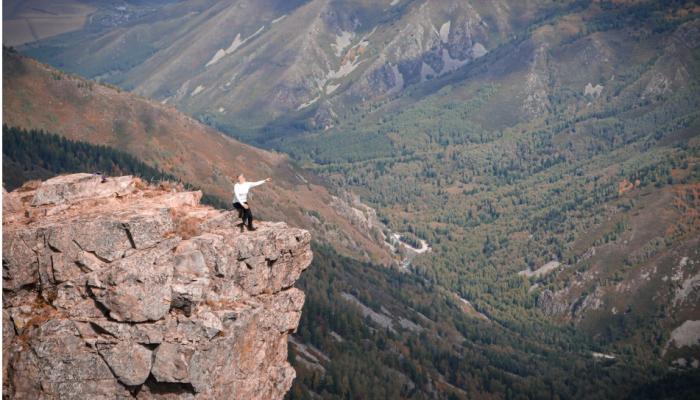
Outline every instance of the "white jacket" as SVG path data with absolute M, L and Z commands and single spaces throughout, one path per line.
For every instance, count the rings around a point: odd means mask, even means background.
M 242 204 L 247 202 L 247 198 L 249 190 L 254 187 L 261 185 L 266 182 L 263 180 L 255 182 L 236 183 L 234 186 L 234 191 L 235 201 L 236 201 Z

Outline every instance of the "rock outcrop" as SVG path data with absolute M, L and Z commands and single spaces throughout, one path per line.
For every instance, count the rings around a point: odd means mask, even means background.
M 310 233 L 278 223 L 260 223 L 257 232 L 239 232 L 237 215 L 198 204 L 202 193 L 179 191 L 167 186 L 152 187 L 133 177 L 107 178 L 89 174 L 74 174 L 27 185 L 3 196 L 3 368 L 5 397 L 20 399 L 282 399 L 296 374 L 287 361 L 287 336 L 297 328 L 305 294 L 292 286 L 311 260 Z

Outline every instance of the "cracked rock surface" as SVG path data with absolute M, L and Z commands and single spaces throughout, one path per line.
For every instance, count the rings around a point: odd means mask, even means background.
M 105 179 L 93 174 L 74 174 L 32 183 L 3 196 L 3 353 L 4 397 L 22 399 L 281 399 L 289 389 L 296 374 L 287 361 L 287 336 L 297 328 L 304 300 L 304 293 L 292 286 L 312 259 L 309 232 L 279 223 L 259 223 L 257 232 L 239 232 L 237 214 L 200 205 L 201 192 L 182 192 L 167 186 L 152 187 L 131 176 Z

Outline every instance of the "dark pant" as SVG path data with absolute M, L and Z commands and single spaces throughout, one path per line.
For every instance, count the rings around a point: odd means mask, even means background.
M 233 205 L 236 210 L 238 211 L 239 215 L 240 219 L 241 218 L 244 225 L 247 224 L 249 228 L 250 226 L 252 229 L 253 220 L 253 216 L 250 207 L 246 208 L 238 202 L 235 202 Z

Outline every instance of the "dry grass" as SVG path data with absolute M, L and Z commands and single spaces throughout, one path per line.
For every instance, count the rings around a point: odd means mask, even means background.
M 673 227 L 675 231 L 681 232 L 691 232 L 700 229 L 700 184 L 694 183 L 695 184 L 675 185 L 673 187 L 674 196 L 673 203 L 674 207 L 679 211 L 681 215 L 676 225 Z
M 175 224 L 174 234 L 175 234 L 186 240 L 201 234 L 201 230 L 200 227 L 203 220 L 202 218 L 191 216 L 187 212 L 171 209 L 170 212 Z
M 640 185 L 640 181 L 638 180 L 637 180 L 633 183 L 629 181 L 625 179 L 618 183 L 618 195 L 621 195 L 634 189 Z
M 135 177 L 134 180 L 135 187 L 139 190 L 143 191 L 147 189 L 149 189 L 149 187 L 148 183 L 137 177 Z
M 26 182 L 19 188 L 15 190 L 18 192 L 26 192 L 36 190 L 41 185 L 42 181 L 40 180 L 31 180 Z
M 33 315 L 24 325 L 22 334 L 18 336 L 20 343 L 27 344 L 29 343 L 29 336 L 34 327 L 38 327 L 53 319 L 63 318 L 63 315 L 56 309 L 48 303 L 40 296 L 36 296 L 31 306 Z

